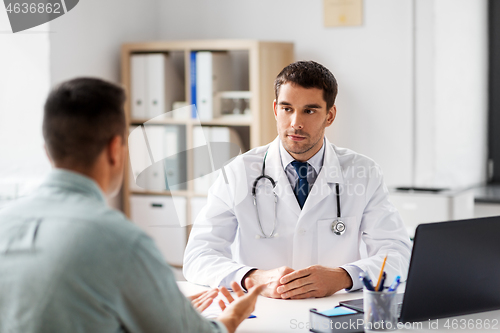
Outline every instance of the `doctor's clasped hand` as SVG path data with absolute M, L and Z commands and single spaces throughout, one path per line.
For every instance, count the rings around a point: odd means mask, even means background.
M 295 299 L 300 299 L 314 297 L 324 297 L 329 296 L 342 289 L 350 289 L 352 286 L 352 281 L 348 273 L 341 268 L 331 268 L 318 265 L 314 265 L 306 268 L 295 271 L 288 267 L 281 267 L 277 269 L 267 271 L 257 270 L 251 271 L 245 281 L 245 287 L 249 288 L 253 286 L 257 283 L 266 283 L 267 287 L 263 290 L 262 295 L 272 298 Z
M 262 295 L 267 297 L 274 298 L 282 298 L 281 293 L 277 290 L 282 284 L 280 279 L 295 271 L 288 267 L 284 266 L 275 269 L 269 270 L 259 270 L 257 269 L 249 272 L 246 279 L 244 279 L 243 283 L 243 287 L 247 288 L 251 288 L 255 285 L 263 284 L 267 287 L 262 291 Z

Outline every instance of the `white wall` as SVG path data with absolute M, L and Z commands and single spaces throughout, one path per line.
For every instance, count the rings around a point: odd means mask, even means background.
M 487 39 L 486 0 L 364 0 L 364 24 L 359 27 L 325 28 L 323 24 L 322 0 L 284 0 L 264 1 L 206 0 L 202 2 L 194 0 L 174 1 L 161 1 L 160 39 L 244 38 L 291 41 L 295 43 L 296 60 L 315 60 L 323 64 L 333 72 L 339 82 L 338 117 L 326 134 L 331 141 L 372 157 L 381 165 L 388 185 L 402 185 L 455 187 L 472 185 L 485 180 L 486 146 L 486 102 L 487 84 L 486 69 Z
M 12 34 L 6 11 L 0 9 L 0 84 L 0 205 L 3 200 L 10 200 L 27 192 L 38 184 L 50 167 L 44 152 L 41 128 L 43 103 L 49 88 L 49 40 L 47 32 L 47 26 L 36 27 L 27 32 Z
M 52 84 L 79 76 L 95 76 L 116 82 L 120 82 L 120 47 L 122 43 L 152 40 L 157 40 L 158 24 L 160 17 L 157 11 L 158 6 L 158 0 L 108 0 L 104 1 L 96 0 L 79 1 L 77 6 L 65 15 L 51 22 L 50 27 L 51 31 L 50 38 L 51 53 L 50 60 L 51 67 L 50 74 Z
M 487 1 L 479 0 L 439 0 L 435 2 L 436 21 L 440 23 L 436 28 L 436 37 L 435 41 L 436 55 L 435 67 L 436 97 L 435 111 L 437 116 L 436 143 L 436 178 L 434 184 L 445 186 L 457 185 L 464 186 L 478 183 L 486 179 L 487 139 L 487 98 L 488 94 L 487 73 L 487 35 Z
M 487 2 L 482 0 L 420 0 L 416 2 L 418 17 L 417 24 L 416 103 L 416 183 L 421 186 L 453 187 L 468 186 L 486 180 L 487 135 Z
M 11 34 L 6 11 L 0 10 L 0 30 L 7 33 L 0 34 L 0 129 L 0 200 L 14 192 L 20 195 L 25 194 L 44 178 L 50 169 L 43 147 L 43 140 L 41 132 L 43 113 L 43 105 L 51 86 L 62 81 L 79 76 L 94 76 L 120 83 L 120 47 L 122 43 L 157 39 L 158 25 L 160 16 L 157 11 L 158 5 L 157 0 L 108 0 L 104 1 L 86 0 L 80 2 L 73 10 L 53 21 L 21 33 Z
M 364 1 L 364 25 L 359 27 L 325 28 L 323 24 L 322 0 L 286 0 L 264 1 L 207 0 L 202 2 L 193 0 L 175 1 L 161 1 L 160 39 L 244 38 L 268 40 L 290 41 L 295 43 L 295 56 L 297 60 L 315 60 L 329 68 L 337 78 L 339 85 L 339 93 L 337 102 L 338 116 L 333 126 L 328 130 L 327 135 L 337 145 L 347 147 L 370 156 L 381 164 L 388 184 L 406 184 L 411 181 L 412 163 L 412 152 L 409 148 L 412 138 L 411 68 L 412 43 L 411 38 L 411 0 L 388 0 Z M 272 112 L 271 104 L 267 112 Z M 397 151 L 397 161 L 393 158 Z

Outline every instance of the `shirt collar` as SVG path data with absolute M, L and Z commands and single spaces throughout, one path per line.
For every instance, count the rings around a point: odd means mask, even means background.
M 323 165 L 324 160 L 325 144 L 325 140 L 324 138 L 323 143 L 321 149 L 313 156 L 308 160 L 307 161 L 314 169 L 318 175 Z M 280 139 L 280 155 L 283 168 L 283 170 L 287 168 L 289 164 L 295 160 L 290 154 L 283 146 L 283 145 Z
M 65 189 L 71 191 L 79 192 L 84 194 L 95 198 L 101 202 L 105 203 L 106 201 L 105 197 L 102 191 L 94 180 L 82 174 L 66 169 L 58 168 L 54 168 L 49 174 L 41 186 L 44 187 L 60 187 Z

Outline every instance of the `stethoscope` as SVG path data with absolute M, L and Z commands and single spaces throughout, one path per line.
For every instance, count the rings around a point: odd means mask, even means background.
M 343 235 L 346 229 L 346 225 L 345 224 L 341 219 L 340 195 L 339 187 L 339 183 L 336 183 L 336 191 L 337 211 L 337 218 L 332 222 L 331 227 L 332 232 L 337 235 Z
M 252 189 L 253 202 L 256 210 L 257 215 L 257 219 L 262 235 L 257 235 L 257 238 L 272 238 L 277 236 L 276 232 L 275 234 L 277 223 L 277 212 L 276 208 L 277 200 L 277 195 L 274 191 L 276 184 L 272 177 L 265 175 L 265 163 L 267 156 L 267 150 L 263 160 L 262 171 L 261 175 L 256 178 L 253 184 Z M 256 190 L 258 183 L 261 179 L 269 180 L 271 184 L 273 189 L 274 201 L 274 219 L 273 228 L 270 234 L 268 236 L 264 231 L 260 220 L 256 196 Z M 339 183 L 336 183 L 336 190 L 337 212 L 337 218 L 332 222 L 331 227 L 331 231 L 335 234 L 339 236 L 344 234 L 346 229 L 346 224 L 342 221 L 341 217 L 340 196 Z

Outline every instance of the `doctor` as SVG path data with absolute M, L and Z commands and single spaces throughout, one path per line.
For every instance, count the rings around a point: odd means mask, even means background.
M 268 284 L 263 296 L 289 299 L 328 296 L 342 289 L 354 290 L 362 287 L 358 277 L 362 270 L 367 271 L 373 279 L 377 278 L 384 256 L 389 256 L 384 270 L 388 273 L 387 281 L 392 281 L 397 274 L 406 277 L 411 249 L 410 241 L 398 212 L 388 200 L 388 192 L 378 165 L 372 160 L 348 149 L 336 147 L 325 138 L 325 128 L 333 123 L 337 111 L 334 103 L 337 92 L 337 83 L 331 72 L 323 66 L 312 61 L 299 61 L 284 68 L 275 80 L 275 99 L 273 106 L 279 136 L 268 145 L 256 148 L 238 157 L 225 167 L 225 177 L 221 174 L 209 191 L 208 202 L 194 223 L 184 257 L 184 275 L 188 281 L 213 287 L 228 286 L 231 280 L 239 281 L 244 289 L 262 283 Z

